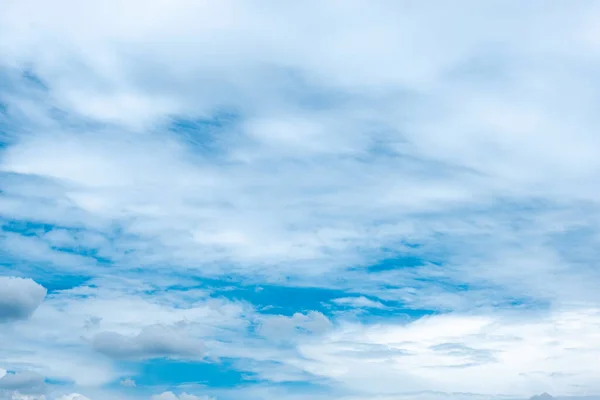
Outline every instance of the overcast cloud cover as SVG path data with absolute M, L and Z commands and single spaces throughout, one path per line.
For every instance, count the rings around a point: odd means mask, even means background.
M 600 185 L 600 114 L 600 4 L 595 1 L 385 1 L 150 0 L 146 1 L 0 0 L 0 400 L 268 400 L 525 399 L 545 391 L 561 398 L 597 399 L 600 394 Z

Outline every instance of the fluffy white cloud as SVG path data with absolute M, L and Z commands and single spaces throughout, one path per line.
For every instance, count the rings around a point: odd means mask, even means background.
M 29 318 L 42 302 L 46 295 L 46 289 L 32 280 L 15 277 L 10 277 L 0 276 L 0 323 L 24 319 Z

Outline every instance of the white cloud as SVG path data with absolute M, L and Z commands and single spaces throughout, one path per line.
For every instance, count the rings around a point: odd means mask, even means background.
M 20 320 L 29 318 L 42 302 L 46 294 L 46 289 L 32 280 L 15 277 L 8 277 L 0 276 L 0 322 Z
M 356 297 L 345 297 L 334 299 L 333 301 L 335 304 L 354 307 L 357 308 L 369 308 L 382 309 L 387 308 L 381 302 L 375 301 L 367 298 L 363 296 Z
M 153 395 L 151 399 L 154 400 L 214 400 L 214 398 L 206 396 L 197 396 L 185 393 L 180 393 L 182 394 L 177 395 L 172 392 L 164 392 L 161 394 Z
M 11 397 L 6 397 L 7 400 L 46 400 L 46 396 L 42 395 L 31 395 L 23 394 L 16 392 L 14 392 L 9 395 Z
M 2 274 L 94 275 L 94 285 L 55 293 L 42 303 L 46 290 L 29 279 L 0 278 L 0 321 L 22 321 L 0 330 L 2 367 L 33 366 L 46 377 L 74 380 L 75 385 L 96 387 L 120 381 L 133 371 L 122 371 L 112 359 L 143 359 L 156 356 L 201 357 L 205 354 L 247 359 L 248 369 L 275 382 L 311 377 L 326 380 L 341 398 L 403 398 L 409 390 L 463 391 L 524 396 L 541 391 L 572 395 L 600 391 L 594 380 L 597 339 L 599 216 L 597 178 L 600 167 L 596 84 L 599 59 L 596 22 L 600 9 L 595 3 L 500 2 L 400 3 L 385 1 L 304 2 L 300 5 L 254 1 L 105 1 L 83 5 L 75 0 L 5 0 L 0 18 L 0 141 L 0 219 L 43 225 L 24 234 L 16 229 L 0 231 Z M 280 283 L 339 289 L 354 294 L 332 302 L 366 310 L 384 307 L 374 297 L 410 308 L 445 313 L 414 322 L 409 319 L 358 325 L 299 307 L 289 316 L 261 316 L 250 304 L 210 298 L 205 290 L 165 292 L 163 288 L 185 281 L 179 276 L 243 279 L 245 283 Z M 423 266 L 373 272 L 368 265 L 407 253 L 424 258 Z M 172 132 L 168 124 L 179 117 L 193 125 L 187 132 Z M 202 124 L 223 110 L 222 124 Z M 22 76 L 25 68 L 42 83 Z M 256 323 L 258 338 L 248 334 Z
M 415 322 L 403 325 L 385 324 L 370 326 L 348 325 L 318 342 L 306 343 L 299 346 L 301 358 L 289 361 L 313 374 L 334 380 L 344 388 L 350 388 L 375 395 L 432 390 L 449 393 L 509 393 L 526 397 L 531 393 L 547 391 L 566 394 L 577 394 L 579 387 L 586 387 L 592 393 L 599 390 L 596 377 L 599 372 L 592 362 L 600 350 L 596 346 L 600 312 L 596 309 L 583 310 L 576 308 L 555 311 L 545 316 L 529 313 L 525 315 L 443 315 L 427 317 Z M 502 375 L 501 381 L 493 379 Z
M 103 332 L 96 335 L 93 340 L 93 345 L 96 350 L 110 357 L 117 359 L 141 359 L 171 357 L 198 358 L 202 356 L 204 347 L 203 342 L 184 337 L 175 330 L 167 328 L 163 326 L 158 325 L 145 328 L 136 336 L 132 337 L 126 336 L 113 332 Z
M 73 394 L 69 394 L 58 397 L 56 400 L 91 400 L 89 398 L 77 393 L 71 393 Z
M 303 93 L 284 96 L 280 105 L 257 101 L 245 114 L 241 126 L 219 131 L 228 159 L 245 160 L 244 166 L 216 170 L 163 136 L 122 136 L 121 131 L 87 135 L 51 134 L 24 138 L 5 155 L 4 170 L 38 174 L 79 184 L 65 196 L 77 206 L 108 218 L 125 216 L 144 220 L 126 228 L 144 239 L 156 236 L 178 262 L 198 262 L 196 255 L 202 253 L 204 259 L 229 257 L 236 261 L 295 261 L 324 257 L 332 251 L 356 263 L 356 244 L 373 248 L 406 235 L 426 239 L 408 226 L 393 226 L 392 219 L 402 220 L 406 213 L 436 210 L 452 205 L 466 206 L 519 190 L 531 195 L 523 185 L 523 171 L 547 171 L 547 162 L 580 163 L 584 175 L 594 161 L 580 154 L 594 147 L 587 136 L 575 141 L 558 131 L 548 140 L 545 129 L 537 129 L 537 119 L 551 119 L 544 123 L 557 129 L 554 113 L 545 112 L 547 99 L 538 99 L 541 117 L 531 116 L 512 100 L 525 84 L 518 75 L 504 87 L 470 87 L 457 78 L 446 84 L 443 77 L 454 70 L 487 67 L 475 64 L 486 46 L 507 33 L 515 52 L 528 51 L 535 41 L 521 39 L 532 23 L 552 24 L 542 17 L 515 19 L 510 5 L 497 5 L 494 26 L 480 25 L 487 11 L 471 3 L 473 18 L 466 21 L 447 17 L 460 15 L 456 7 L 406 9 L 358 2 L 353 6 L 312 4 L 302 13 L 284 7 L 266 10 L 246 4 L 198 5 L 183 0 L 165 7 L 160 1 L 144 6 L 144 22 L 114 26 L 101 20 L 115 18 L 111 1 L 96 8 L 89 22 L 77 5 L 64 1 L 74 19 L 62 14 L 49 22 L 45 16 L 54 11 L 39 3 L 32 13 L 23 2 L 12 2 L 5 15 L 12 43 L 35 44 L 42 32 L 52 32 L 52 45 L 84 62 L 84 81 L 106 81 L 101 87 L 81 85 L 65 63 L 50 62 L 41 55 L 5 44 L 17 60 L 32 58 L 58 98 L 73 96 L 71 86 L 84 90 L 85 101 L 65 100 L 77 110 L 99 119 L 141 121 L 138 113 L 118 104 L 131 89 L 155 103 L 164 95 L 180 97 L 178 103 L 193 104 L 199 108 L 186 113 L 203 115 L 203 104 L 210 102 L 209 109 L 252 95 L 270 99 L 294 83 L 279 83 L 273 74 L 261 73 L 256 65 L 282 64 L 316 77 L 317 89 L 345 93 L 349 84 L 356 93 L 350 100 L 314 111 L 291 104 Z M 377 142 L 402 155 L 408 153 L 499 178 L 495 184 L 448 171 L 445 177 L 421 179 L 426 167 L 377 159 L 369 166 L 352 160 L 320 159 L 309 168 L 281 163 L 275 180 L 266 175 L 260 161 L 269 163 L 287 158 L 356 155 L 365 157 Z M 214 44 L 214 21 L 202 26 L 181 17 L 195 11 L 203 17 L 216 13 L 229 32 Z M 193 53 L 145 41 L 155 36 L 154 26 L 164 26 L 161 35 L 179 43 L 193 37 Z M 78 110 L 106 100 L 105 84 L 116 100 L 108 102 L 122 115 L 112 118 L 99 111 Z M 568 57 L 573 48 L 538 46 L 529 57 Z M 523 159 L 524 149 L 540 140 L 551 146 L 541 160 Z M 237 198 L 268 206 L 268 215 L 233 201 L 234 216 L 217 205 Z M 422 25 L 413 21 L 430 19 L 444 23 L 427 25 L 443 31 L 446 45 L 440 52 L 437 34 L 422 35 Z M 421 108 L 440 115 L 404 121 L 395 116 L 407 106 L 419 117 Z M 405 106 L 405 96 L 392 96 L 399 89 L 420 92 L 427 100 Z M 287 196 L 279 201 L 275 195 L 257 196 L 254 186 L 276 187 Z M 162 73 L 153 75 L 152 81 L 134 78 L 141 75 L 140 67 L 154 65 Z M 303 28 L 313 19 L 328 22 L 333 15 L 343 15 L 336 24 L 322 24 L 318 30 Z M 495 160 L 497 148 L 507 149 L 505 157 L 529 163 L 522 166 Z M 147 115 L 162 119 L 179 109 L 156 109 L 148 105 Z M 36 23 L 37 31 L 20 30 L 13 23 L 21 17 Z M 500 53 L 492 55 L 510 63 L 506 68 L 520 68 L 519 60 Z M 112 37 L 119 37 L 122 47 L 134 46 L 138 51 L 120 51 L 112 46 Z M 390 232 L 368 225 L 375 219 L 388 220 Z M 319 210 L 330 217 L 321 226 L 309 216 Z M 202 74 L 217 76 L 215 90 L 201 89 L 208 84 Z M 352 227 L 341 223 L 352 210 L 360 210 Z M 450 109 L 458 92 L 469 108 Z M 73 33 L 83 22 L 97 28 L 82 35 Z M 291 47 L 286 37 L 298 37 L 298 31 L 309 37 Z M 552 149 L 570 147 L 579 156 L 559 155 Z M 252 74 L 241 82 L 232 77 L 231 69 Z M 117 14 L 124 20 L 139 7 L 130 5 Z M 380 98 L 370 92 L 383 86 L 393 93 Z M 373 45 L 382 37 L 398 38 L 388 46 Z M 269 21 L 268 30 L 256 29 L 255 21 Z M 482 91 L 498 98 L 480 103 Z M 579 17 L 579 9 L 559 9 Z M 297 24 L 281 24 L 293 14 Z M 194 204 L 205 204 L 206 212 L 199 213 Z M 85 53 L 73 53 L 72 47 L 85 48 Z M 299 207 L 284 207 L 295 198 Z M 294 233 L 284 228 L 290 224 L 298 226 Z M 197 80 L 181 78 L 192 72 Z M 264 96 L 265 85 L 275 91 Z M 513 131 L 527 128 L 527 136 Z M 564 29 L 577 39 L 579 32 Z M 581 36 L 580 46 L 591 45 Z M 325 192 L 315 199 L 307 194 Z M 476 36 L 469 29 L 483 28 Z M 182 90 L 198 84 L 198 90 Z M 394 184 L 387 178 L 394 171 Z M 297 178 L 287 184 L 288 175 Z M 499 109 L 506 115 L 498 119 Z M 212 96 L 199 95 L 209 90 Z
M 51 294 L 33 318 L 9 331 L 0 331 L 0 339 L 4 344 L 0 354 L 4 366 L 32 365 L 43 375 L 53 379 L 72 381 L 81 386 L 92 387 L 118 381 L 126 376 L 132 376 L 132 371 L 117 369 L 110 358 L 99 355 L 98 350 L 114 359 L 140 360 L 155 357 L 171 357 L 197 361 L 212 351 L 202 343 L 206 340 L 231 340 L 244 334 L 250 322 L 244 318 L 244 312 L 252 313 L 250 309 L 239 303 L 210 298 L 200 291 L 158 291 L 153 295 L 145 294 L 150 288 L 139 282 L 107 280 L 96 280 L 97 287 L 80 287 Z
M 296 313 L 290 317 L 279 315 L 269 317 L 264 316 L 259 326 L 258 331 L 260 334 L 274 341 L 283 341 L 294 340 L 298 335 L 309 334 L 320 335 L 332 328 L 332 324 L 326 316 L 319 312 L 312 311 L 305 314 L 301 313 Z

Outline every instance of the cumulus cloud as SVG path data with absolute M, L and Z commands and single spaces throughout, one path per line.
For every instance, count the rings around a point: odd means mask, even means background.
M 42 302 L 46 295 L 46 289 L 31 279 L 27 279 L 16 277 L 12 277 L 0 276 L 0 322 L 7 322 L 29 318 Z

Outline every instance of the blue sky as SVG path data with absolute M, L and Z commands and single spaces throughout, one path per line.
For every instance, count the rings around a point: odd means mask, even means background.
M 596 2 L 500 1 L 421 2 L 376 0 L 282 2 L 173 0 L 80 2 L 73 0 L 3 0 L 0 15 L 0 400 L 271 400 L 526 399 L 543 391 L 567 399 L 600 396 L 600 307 L 598 255 L 600 228 L 598 84 L 600 65 L 600 8 Z

